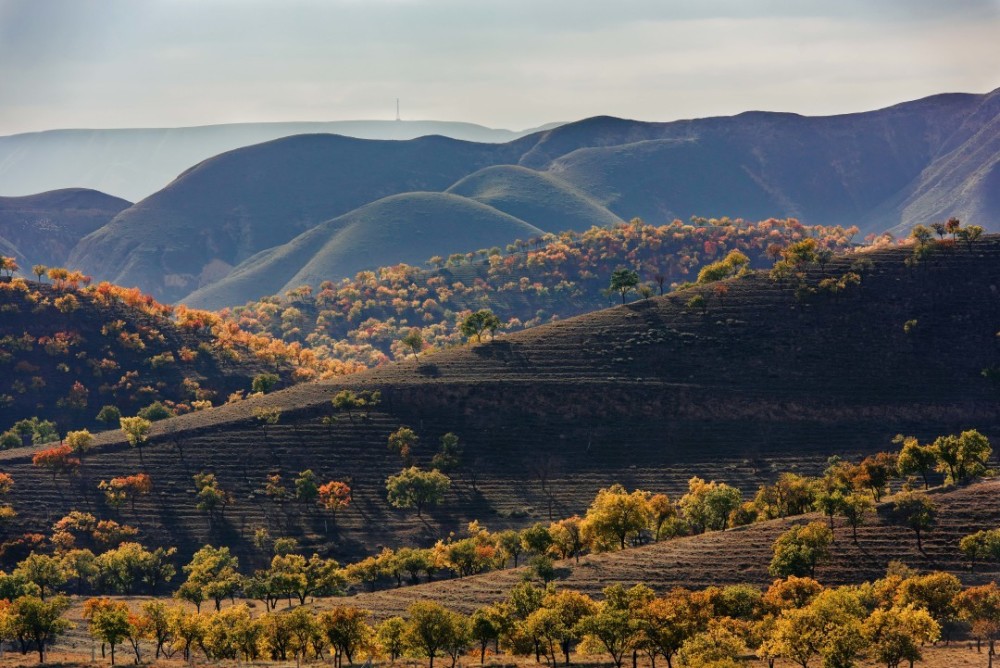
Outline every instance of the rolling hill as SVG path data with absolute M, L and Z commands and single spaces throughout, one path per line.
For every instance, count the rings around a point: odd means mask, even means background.
M 553 175 L 517 166 L 505 165 L 486 168 L 468 176 L 449 188 L 446 192 L 470 198 L 495 208 L 548 231 L 585 231 L 593 227 L 607 227 L 624 221 L 588 196 Z
M 404 120 L 400 121 L 351 121 L 248 123 L 176 128 L 66 129 L 12 135 L 0 137 L 0 195 L 15 196 L 68 187 L 92 188 L 137 201 L 163 188 L 179 174 L 192 165 L 227 151 L 292 135 L 326 133 L 366 139 L 407 140 L 430 135 L 439 135 L 461 140 L 488 143 L 506 142 L 557 124 L 521 131 L 494 129 L 470 123 Z
M 0 246 L 6 242 L 6 255 L 15 255 L 27 273 L 32 265 L 37 263 L 52 266 L 60 266 L 65 264 L 71 250 L 80 239 L 106 224 L 117 214 L 130 206 L 130 202 L 92 190 L 72 188 L 21 197 L 0 197 Z
M 360 271 L 401 262 L 419 263 L 433 255 L 446 255 L 474 248 L 501 246 L 515 239 L 540 235 L 543 231 L 526 222 L 472 199 L 444 193 L 408 193 L 381 199 L 311 229 L 285 244 L 262 252 L 244 261 L 223 279 L 186 297 L 184 301 L 191 307 L 217 309 L 242 301 L 247 294 L 278 294 L 302 285 L 318 285 L 325 280 L 351 276 Z
M 985 95 L 953 94 L 936 96 L 875 111 L 827 117 L 805 117 L 793 114 L 750 112 L 734 116 L 656 123 L 601 117 L 564 125 L 501 144 L 480 144 L 430 137 L 407 141 L 369 141 L 325 135 L 303 135 L 231 151 L 193 167 L 162 190 L 122 212 L 111 223 L 80 241 L 69 262 L 100 278 L 138 286 L 163 300 L 176 301 L 223 278 L 238 264 L 259 252 L 285 243 L 321 223 L 391 195 L 427 191 L 467 193 L 545 231 L 586 224 L 580 214 L 597 221 L 640 217 L 656 225 L 697 215 L 731 215 L 747 218 L 796 217 L 808 224 L 859 225 L 865 233 L 901 228 L 960 213 L 992 230 L 1000 216 L 995 194 L 999 90 Z M 238 303 L 267 294 L 259 289 L 240 293 Z M 322 278 L 335 279 L 349 272 L 338 271 Z M 511 166 L 537 171 L 539 177 Z
M 991 236 L 969 246 L 940 242 L 914 267 L 909 248 L 876 248 L 807 267 L 806 286 L 858 270 L 862 282 L 841 292 L 808 294 L 792 281 L 775 282 L 762 272 L 716 284 L 624 305 L 520 332 L 478 345 L 463 346 L 332 381 L 299 385 L 276 393 L 160 422 L 140 454 L 115 434 L 104 434 L 78 477 L 62 480 L 31 466 L 31 448 L 0 452 L 0 466 L 17 481 L 11 500 L 20 515 L 8 531 L 43 531 L 71 508 L 82 507 L 103 516 L 109 512 L 92 492 L 99 480 L 144 470 L 152 477 L 155 492 L 122 517 L 142 530 L 141 539 L 155 544 L 168 540 L 186 554 L 207 541 L 223 541 L 251 565 L 263 559 L 251 540 L 257 528 L 298 538 L 306 549 L 319 548 L 341 559 L 376 552 L 382 545 L 427 544 L 477 518 L 494 530 L 582 512 L 597 490 L 613 482 L 678 495 L 692 475 L 730 482 L 747 492 L 784 470 L 815 474 L 832 453 L 847 456 L 884 450 L 897 432 L 926 439 L 974 427 L 996 441 L 1000 431 L 997 386 L 982 371 L 1000 367 L 997 342 L 1000 307 L 995 292 L 1000 275 L 1000 237 Z M 410 425 L 421 438 L 413 453 L 418 464 L 427 465 L 443 433 L 457 433 L 465 450 L 444 506 L 419 516 L 387 505 L 383 481 L 402 467 L 398 456 L 386 449 L 387 436 L 402 425 Z M 260 491 L 267 475 L 280 473 L 287 482 L 308 468 L 321 480 L 349 480 L 355 503 L 332 519 L 315 506 L 270 503 Z M 234 499 L 223 516 L 210 517 L 195 507 L 192 475 L 211 470 Z M 377 406 L 349 412 L 335 410 L 330 400 L 344 388 L 382 393 Z M 264 409 L 279 411 L 275 424 L 258 420 Z
M 122 285 L 136 285 L 159 298 L 174 301 L 225 276 L 238 263 L 263 250 L 282 244 L 323 222 L 384 197 L 405 192 L 443 190 L 465 174 L 471 165 L 484 166 L 495 159 L 495 147 L 431 136 L 406 142 L 360 140 L 330 135 L 300 135 L 223 154 L 192 167 L 169 186 L 119 214 L 109 224 L 84 238 L 68 260 L 71 266 Z

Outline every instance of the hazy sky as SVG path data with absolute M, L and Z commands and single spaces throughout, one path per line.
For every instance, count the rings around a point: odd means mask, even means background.
M 194 125 L 242 121 L 392 119 L 397 96 L 405 119 L 459 120 L 515 129 L 603 114 L 650 120 L 667 120 L 761 109 L 823 114 L 866 110 L 945 91 L 985 92 L 1000 86 L 1000 0 L 686 0 L 273 0 L 0 0 L 0 134 L 64 127 L 136 127 Z

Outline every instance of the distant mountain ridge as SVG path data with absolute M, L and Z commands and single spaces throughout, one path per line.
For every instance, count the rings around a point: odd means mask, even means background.
M 21 197 L 0 197 L 0 253 L 15 257 L 27 275 L 33 263 L 59 266 L 65 264 L 72 249 L 86 235 L 102 227 L 121 211 L 131 206 L 130 202 L 94 190 L 71 188 Z
M 319 249 L 301 234 L 388 197 L 410 193 L 447 192 L 455 197 L 437 211 L 437 225 L 424 219 L 419 231 L 423 250 L 440 243 L 438 254 L 451 252 L 458 240 L 452 233 L 475 204 L 495 209 L 461 236 L 465 252 L 499 244 L 494 223 L 510 215 L 521 224 L 505 226 L 508 232 L 533 227 L 547 233 L 640 218 L 656 225 L 697 215 L 747 218 L 796 217 L 808 224 L 858 226 L 865 232 L 898 231 L 953 215 L 991 230 L 1000 229 L 1000 92 L 985 94 L 944 94 L 869 112 L 821 118 L 763 111 L 661 124 L 598 116 L 495 145 L 430 136 L 406 141 L 363 140 L 330 135 L 299 135 L 226 152 L 188 169 L 168 186 L 117 215 L 111 223 L 82 239 L 69 258 L 70 264 L 115 283 L 138 286 L 161 299 L 217 306 L 234 305 L 269 294 L 279 282 L 261 263 L 283 258 L 282 287 L 302 278 L 310 283 L 352 275 L 359 269 L 420 260 L 410 247 L 416 234 L 401 233 L 376 244 L 379 221 L 358 213 L 352 247 L 340 247 L 336 256 L 366 261 L 318 262 L 330 274 L 300 273 Z M 406 229 L 405 208 L 392 213 L 399 230 Z M 303 258 L 298 270 L 288 265 L 292 256 Z M 279 248 L 297 239 L 298 252 Z M 248 280 L 254 274 L 269 280 Z
M 85 187 L 99 190 L 137 201 L 161 189 L 191 165 L 226 151 L 293 135 L 327 133 L 366 139 L 407 140 L 430 135 L 440 135 L 462 140 L 488 143 L 509 141 L 559 124 L 554 123 L 535 128 L 518 131 L 491 128 L 471 123 L 440 121 L 396 121 L 359 120 L 355 121 L 243 123 L 171 128 L 64 129 L 0 136 L 0 196 L 17 196 L 70 187 Z

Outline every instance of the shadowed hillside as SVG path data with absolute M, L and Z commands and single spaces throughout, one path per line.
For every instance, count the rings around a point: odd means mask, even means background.
M 100 479 L 147 470 L 155 492 L 122 518 L 141 527 L 143 541 L 169 540 L 185 553 L 206 541 L 224 541 L 250 560 L 255 553 L 250 539 L 256 527 L 267 526 L 272 535 L 296 535 L 306 547 L 322 547 L 341 558 L 411 541 L 425 544 L 477 517 L 493 530 L 581 512 L 599 488 L 614 482 L 677 495 L 692 475 L 727 481 L 748 491 L 784 470 L 816 473 L 831 454 L 850 455 L 884 449 L 898 432 L 925 439 L 974 427 L 995 440 L 1000 433 L 998 390 L 981 372 L 1000 365 L 996 334 L 1000 326 L 1000 238 L 990 237 L 970 246 L 938 243 L 916 267 L 905 262 L 910 249 L 892 248 L 841 257 L 808 269 L 808 285 L 853 269 L 863 273 L 861 284 L 839 293 L 796 298 L 796 286 L 758 274 L 728 281 L 726 293 L 712 285 L 610 309 L 507 336 L 490 343 L 452 349 L 328 383 L 301 385 L 278 393 L 160 423 L 141 455 L 111 434 L 88 459 L 80 477 L 66 482 L 30 467 L 31 451 L 13 450 L 0 454 L 0 465 L 18 481 L 12 500 L 20 515 L 13 530 L 41 530 L 74 506 L 107 514 L 94 489 Z M 386 505 L 383 480 L 401 468 L 400 459 L 385 448 L 388 434 L 407 424 L 422 438 L 413 451 L 417 463 L 426 466 L 444 432 L 458 433 L 465 451 L 444 506 L 419 516 Z M 290 503 L 278 508 L 259 492 L 268 473 L 281 472 L 288 481 L 308 467 L 322 480 L 350 480 L 355 503 L 332 520 L 316 507 Z M 215 522 L 195 508 L 192 475 L 212 470 L 236 501 Z M 372 409 L 336 412 L 329 400 L 344 387 L 381 391 L 382 401 Z M 264 405 L 282 411 L 277 424 L 266 425 L 254 417 Z
M 192 294 L 184 301 L 192 307 L 218 309 L 240 301 L 246 295 L 261 292 L 277 294 L 304 285 L 317 285 L 324 281 L 353 276 L 358 272 L 400 262 L 418 263 L 434 255 L 445 255 L 473 248 L 501 246 L 515 239 L 532 237 L 541 234 L 541 230 L 519 219 L 472 199 L 444 193 L 410 193 L 385 198 L 315 227 L 285 244 L 258 254 L 244 262 L 222 280 Z
M 117 214 L 130 206 L 129 202 L 97 191 L 73 188 L 19 197 L 0 197 L 0 244 L 7 242 L 6 254 L 16 256 L 26 272 L 36 263 L 59 266 L 65 264 L 70 252 L 80 239 L 106 224 Z
M 190 169 L 164 189 L 129 208 L 78 245 L 70 260 L 74 267 L 115 282 L 137 285 L 163 300 L 178 300 L 225 277 L 235 265 L 263 250 L 283 244 L 314 226 L 389 195 L 449 189 L 465 178 L 492 181 L 480 195 L 488 203 L 547 232 L 560 231 L 570 211 L 557 212 L 552 197 L 576 210 L 606 219 L 603 209 L 626 221 L 638 216 L 655 225 L 699 215 L 729 215 L 746 218 L 797 217 L 807 224 L 859 225 L 866 234 L 964 213 L 968 223 L 989 226 L 1000 216 L 995 194 L 997 91 L 986 95 L 940 95 L 871 112 L 825 117 L 805 117 L 793 114 L 750 112 L 734 116 L 654 124 L 599 116 L 500 144 L 479 144 L 429 137 L 404 142 L 366 141 L 326 135 L 304 135 L 231 151 Z M 475 174 L 484 168 L 515 165 L 541 173 L 536 179 L 519 170 Z M 242 294 L 235 304 L 267 294 Z M 382 262 L 399 262 L 387 253 Z M 337 270 L 328 280 L 349 273 Z

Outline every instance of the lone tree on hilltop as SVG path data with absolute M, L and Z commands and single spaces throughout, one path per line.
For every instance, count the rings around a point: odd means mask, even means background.
M 622 304 L 625 304 L 626 295 L 630 292 L 636 289 L 639 283 L 639 277 L 637 272 L 626 268 L 620 268 L 613 271 L 610 281 L 609 289 L 618 292 L 621 296 Z
M 409 330 L 405 336 L 401 338 L 401 343 L 412 351 L 415 358 L 417 358 L 419 351 L 423 348 L 424 340 L 420 330 L 415 327 Z
M 474 335 L 478 343 L 481 342 L 482 334 L 488 331 L 492 339 L 495 335 L 496 331 L 501 328 L 502 324 L 499 318 L 490 309 L 482 309 L 468 315 L 459 325 L 460 332 L 465 336 L 471 339 Z

